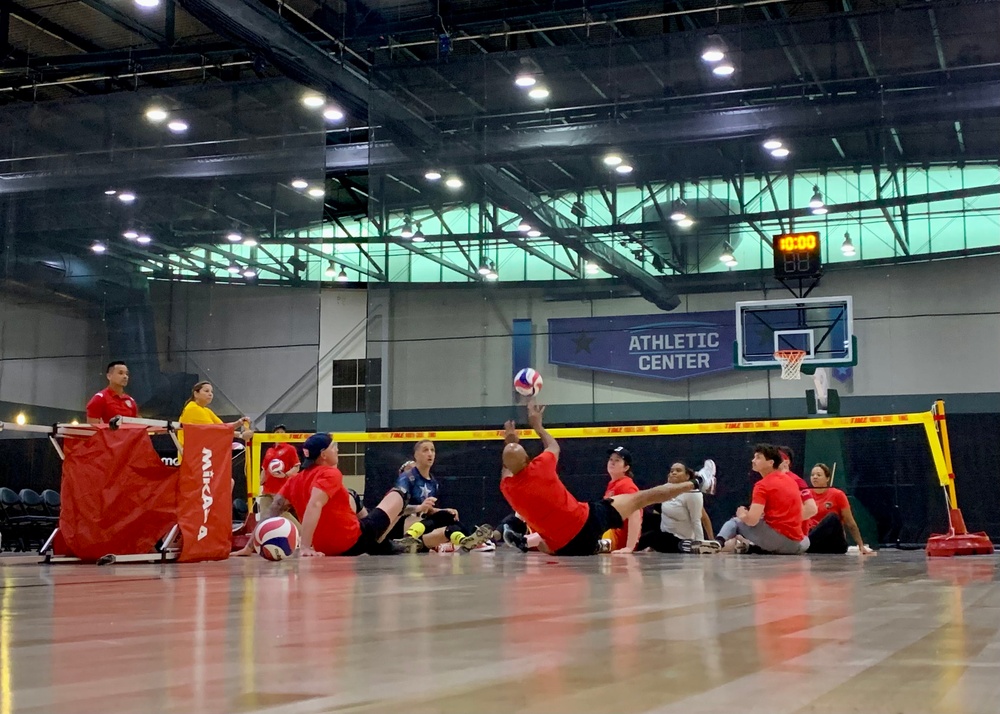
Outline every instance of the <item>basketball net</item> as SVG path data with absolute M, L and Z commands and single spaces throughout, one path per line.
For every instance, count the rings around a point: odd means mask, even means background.
M 802 350 L 781 350 L 774 353 L 774 357 L 780 364 L 782 369 L 781 374 L 781 379 L 786 380 L 797 380 L 801 378 L 801 368 L 803 360 L 807 353 Z

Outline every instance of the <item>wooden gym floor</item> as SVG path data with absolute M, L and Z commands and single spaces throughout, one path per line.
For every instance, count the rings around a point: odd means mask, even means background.
M 466 714 L 535 712 L 682 713 L 996 713 L 1000 699 L 1000 596 L 994 556 L 930 561 L 920 552 L 882 552 L 878 557 L 608 556 L 561 560 L 500 550 L 496 553 L 266 562 L 258 558 L 192 565 L 40 566 L 22 559 L 0 559 L 0 714 L 205 712 Z

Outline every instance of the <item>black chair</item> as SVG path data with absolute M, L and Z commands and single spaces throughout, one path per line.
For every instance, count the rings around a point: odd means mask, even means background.
M 45 506 L 48 515 L 58 518 L 61 510 L 61 498 L 59 492 L 51 489 L 47 489 L 42 492 L 41 496 Z
M 0 487 L 0 512 L 4 525 L 3 547 L 22 551 L 26 549 L 26 538 L 29 527 L 29 520 L 25 513 L 24 507 L 18 494 L 8 487 Z
M 26 488 L 20 491 L 19 495 L 25 514 L 32 518 L 48 517 L 48 515 L 43 501 L 40 495 L 32 489 Z
M 51 533 L 53 529 L 57 527 L 58 518 L 48 514 L 44 501 L 39 494 L 32 489 L 26 488 L 21 490 L 19 496 L 25 512 L 25 519 L 24 536 L 30 546 L 41 546 Z
M 247 502 L 243 499 L 234 499 L 233 504 L 233 521 L 241 523 L 244 522 L 247 517 L 249 508 Z

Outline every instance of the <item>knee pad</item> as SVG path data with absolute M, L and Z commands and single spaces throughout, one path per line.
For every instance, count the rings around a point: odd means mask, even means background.
M 408 503 L 409 495 L 407 491 L 397 486 L 390 489 L 386 494 L 387 495 L 394 492 L 399 494 L 403 501 L 404 506 Z
M 348 488 L 348 492 L 352 500 L 356 514 L 360 512 L 364 507 L 362 497 L 353 489 Z

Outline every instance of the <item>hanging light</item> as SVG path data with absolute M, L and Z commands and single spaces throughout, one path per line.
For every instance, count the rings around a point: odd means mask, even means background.
M 605 165 L 611 167 L 615 167 L 623 163 L 623 158 L 618 154 L 610 153 L 605 155 L 602 160 Z
M 342 267 L 336 277 L 337 282 L 348 282 L 349 279 L 347 274 L 343 267 Z
M 691 228 L 694 224 L 694 220 L 689 217 L 687 217 L 676 222 L 676 225 L 681 228 Z
M 151 235 L 145 234 L 139 234 L 136 238 L 137 243 L 144 245 L 149 245 L 152 241 Z
M 682 198 L 678 198 L 673 203 L 672 211 L 670 216 L 671 220 L 677 223 L 689 219 L 686 201 Z
M 93 252 L 97 254 L 102 254 L 106 252 L 107 246 L 103 242 L 99 241 L 95 241 L 90 247 Z
M 168 115 L 167 111 L 159 107 L 154 106 L 146 110 L 145 115 L 147 120 L 153 123 L 159 123 L 167 119 Z
M 526 232 L 528 237 L 536 238 L 541 236 L 542 234 L 540 230 L 534 229 L 532 229 Z
M 814 209 L 823 207 L 825 205 L 821 191 L 818 186 L 814 186 L 814 193 L 811 198 L 809 203 L 809 207 Z
M 22 412 L 21 412 L 16 415 L 15 419 L 15 423 L 20 426 L 27 424 L 27 419 L 26 415 Z
M 478 273 L 483 276 L 486 276 L 490 271 L 490 267 L 488 263 L 488 259 L 483 258 L 478 268 Z
M 635 168 L 629 164 L 625 163 L 620 163 L 622 164 L 617 165 L 614 170 L 621 175 L 626 175 L 631 173 Z
M 728 77 L 735 73 L 735 66 L 728 60 L 723 60 L 712 68 L 712 73 L 717 76 L 722 77 Z
M 773 138 L 767 140 L 762 143 L 762 146 L 765 150 L 774 152 L 774 150 L 779 149 L 783 147 L 783 141 Z
M 432 169 L 425 172 L 424 176 L 426 180 L 431 181 L 439 181 L 442 177 L 442 173 L 438 170 Z
M 516 76 L 514 82 L 516 86 L 523 88 L 529 88 L 535 86 L 537 79 L 533 73 L 526 71 L 521 71 Z
M 113 196 L 117 193 L 117 189 L 108 189 L 103 193 L 108 196 Z
M 241 272 L 241 268 L 235 263 L 231 262 L 226 269 L 228 273 L 235 275 L 239 274 Z
M 498 279 L 498 273 L 495 266 L 492 261 L 488 261 L 488 272 L 484 276 L 486 280 L 494 281 Z
M 307 192 L 308 196 L 315 198 L 319 198 L 324 197 L 325 193 L 324 189 L 317 187 L 313 187 L 315 188 L 310 188 Z
M 136 200 L 136 196 L 134 192 L 130 191 L 123 191 L 118 193 L 118 200 L 124 203 L 131 203 Z
M 841 247 L 842 254 L 846 257 L 852 257 L 856 255 L 856 250 L 848 232 L 845 232 L 843 241 Z
M 539 101 L 548 98 L 550 95 L 550 90 L 543 86 L 539 85 L 531 88 L 528 92 L 528 96 L 532 99 Z
M 323 112 L 323 116 L 327 121 L 334 122 L 342 121 L 345 117 L 344 112 L 338 107 L 330 105 L 326 107 Z
M 532 230 L 532 226 L 526 220 L 522 219 L 519 223 L 517 229 L 520 232 L 526 233 Z
M 590 275 L 597 274 L 600 270 L 599 266 L 595 263 L 587 261 L 585 265 L 585 272 Z
M 168 130 L 176 134 L 185 133 L 189 128 L 189 124 L 185 121 L 181 119 L 176 119 L 169 122 L 167 125 Z
M 723 245 L 723 249 L 722 253 L 719 257 L 719 260 L 727 265 L 731 263 L 735 264 L 735 259 L 733 253 L 733 249 L 730 243 L 727 240 Z
M 726 44 L 719 35 L 712 35 L 707 38 L 702 50 L 701 59 L 707 63 L 716 63 L 721 61 L 725 58 Z
M 425 236 L 421 229 L 421 225 L 419 221 L 416 224 L 416 229 L 412 237 L 412 242 L 416 243 L 420 243 L 425 241 Z
M 137 231 L 130 229 L 123 232 L 123 237 L 128 240 L 136 240 L 139 235 Z
M 402 229 L 400 233 L 401 237 L 409 239 L 414 235 L 414 230 L 412 222 L 412 218 L 407 214 L 404 219 L 404 223 Z
M 449 176 L 445 181 L 445 185 L 449 188 L 456 190 L 463 187 L 464 183 L 459 177 L 455 176 Z
M 308 183 L 305 179 L 297 178 L 291 181 L 291 186 L 298 190 L 303 190 L 308 188 Z
M 258 245 L 258 241 L 252 237 L 247 237 L 243 242 L 243 246 L 248 247 L 255 247 Z
M 335 264 L 333 260 L 330 260 L 324 272 L 325 276 L 331 279 L 335 277 L 337 272 Z
M 325 98 L 315 93 L 308 92 L 302 96 L 301 101 L 304 106 L 315 109 L 321 107 L 325 104 Z
M 237 231 L 234 230 L 229 232 L 226 237 L 227 241 L 234 243 L 240 243 L 243 239 L 242 235 Z
M 785 147 L 780 147 L 770 151 L 771 156 L 775 158 L 785 158 L 790 155 L 790 150 Z
M 256 277 L 257 273 L 253 267 L 247 266 L 242 270 L 242 274 L 244 278 L 250 279 L 251 278 Z

